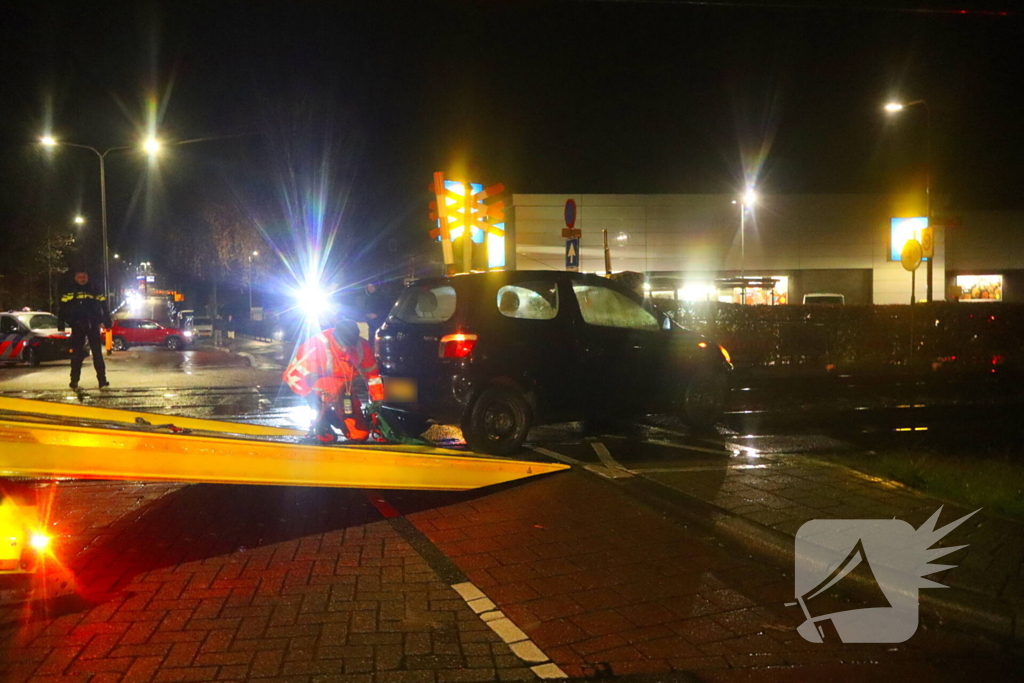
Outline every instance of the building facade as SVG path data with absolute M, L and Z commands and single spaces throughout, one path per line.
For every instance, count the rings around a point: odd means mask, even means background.
M 921 204 L 883 195 L 765 195 L 745 209 L 730 195 L 606 195 L 514 194 L 510 266 L 522 269 L 565 269 L 564 210 L 568 198 L 577 202 L 576 228 L 581 229 L 580 271 L 605 273 L 602 231 L 607 230 L 612 271 L 644 272 L 654 295 L 751 303 L 800 303 L 806 293 L 842 293 L 847 304 L 909 304 L 913 279 L 916 300 L 926 300 L 926 263 L 922 263 L 913 276 L 898 259 L 903 238 L 897 233 L 894 255 L 893 219 L 922 216 Z M 1024 301 L 1024 211 L 955 212 L 954 216 L 937 209 L 932 220 L 934 233 L 933 300 Z M 740 283 L 755 279 L 763 282 L 744 287 Z

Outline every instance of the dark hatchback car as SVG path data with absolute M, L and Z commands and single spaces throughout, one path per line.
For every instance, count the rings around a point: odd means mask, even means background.
M 461 426 L 468 444 L 475 450 L 504 456 L 518 450 L 532 425 L 581 419 L 598 420 L 650 413 L 675 413 L 697 428 L 708 428 L 720 417 L 728 397 L 731 366 L 726 350 L 698 334 L 681 328 L 645 306 L 640 296 L 608 279 L 594 275 L 546 271 L 517 271 L 463 275 L 416 281 L 404 290 L 376 337 L 376 353 L 388 391 L 387 407 Z M 399 397 L 392 387 L 401 387 L 406 395 Z

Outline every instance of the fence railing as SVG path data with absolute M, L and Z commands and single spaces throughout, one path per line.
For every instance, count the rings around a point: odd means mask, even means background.
M 745 306 L 712 302 L 682 303 L 668 314 L 681 325 L 707 334 L 729 349 L 735 363 L 745 365 L 802 364 L 845 366 L 912 365 L 956 362 L 961 365 L 1020 363 L 1024 352 L 1024 305 L 997 303 L 972 304 L 945 302 L 913 305 L 829 306 Z

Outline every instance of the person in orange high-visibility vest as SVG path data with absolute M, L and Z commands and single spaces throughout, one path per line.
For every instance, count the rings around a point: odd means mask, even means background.
M 331 424 L 340 428 L 348 440 L 361 441 L 370 437 L 370 427 L 363 415 L 360 403 L 353 390 L 355 377 L 360 376 L 365 380 L 371 402 L 379 402 L 384 400 L 383 385 L 372 350 L 368 342 L 360 337 L 357 324 L 350 320 L 341 320 L 334 328 L 326 330 L 304 342 L 295 351 L 293 358 L 283 374 L 283 379 L 293 391 L 305 398 L 321 417 L 316 429 L 317 437 L 326 442 L 334 440 L 330 428 Z M 352 415 L 344 415 L 343 401 L 346 396 L 351 399 Z

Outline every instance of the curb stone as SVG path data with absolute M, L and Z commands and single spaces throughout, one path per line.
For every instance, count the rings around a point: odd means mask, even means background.
M 646 478 L 612 479 L 589 472 L 602 480 L 625 489 L 634 496 L 661 512 L 671 511 L 696 527 L 713 534 L 728 543 L 739 547 L 754 557 L 768 562 L 789 572 L 793 572 L 795 537 L 746 519 L 725 509 L 681 491 L 664 486 Z M 962 588 L 948 586 L 943 588 L 922 589 L 919 593 L 919 612 L 943 622 L 981 631 L 998 640 L 1020 644 L 1024 642 L 1024 610 L 1009 603 Z M 874 586 L 851 575 L 850 592 L 853 597 L 870 597 L 875 594 Z

